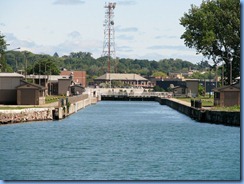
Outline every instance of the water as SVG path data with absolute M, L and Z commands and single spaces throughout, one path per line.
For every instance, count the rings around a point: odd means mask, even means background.
M 155 102 L 100 102 L 96 105 L 90 106 L 67 118 L 61 121 L 57 121 L 37 122 L 0 126 L 0 133 L 1 137 L 0 146 L 0 179 L 5 180 L 240 180 L 240 128 L 209 124 L 205 123 L 199 123 L 180 113 L 166 106 L 162 106 Z

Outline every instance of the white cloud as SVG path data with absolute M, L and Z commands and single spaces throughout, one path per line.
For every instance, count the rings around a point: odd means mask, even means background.
M 155 46 L 151 46 L 146 49 L 157 50 L 167 49 L 180 50 L 184 50 L 189 49 L 185 46 L 181 45 L 153 45 Z
M 135 1 L 131 0 L 126 0 L 124 1 L 120 1 L 116 2 L 119 4 L 117 5 L 121 5 L 124 6 L 122 5 L 127 6 L 134 5 L 137 3 Z
M 138 32 L 138 28 L 134 27 L 127 27 L 123 28 L 122 26 L 116 26 L 115 29 L 116 32 Z
M 116 51 L 121 52 L 132 52 L 133 50 L 131 47 L 127 46 L 118 46 L 120 47 L 116 47 Z
M 128 35 L 123 35 L 125 34 L 116 36 L 116 39 L 123 40 L 133 40 L 134 38 L 134 36 Z
M 68 35 L 69 38 L 74 39 L 80 39 L 81 38 L 81 34 L 77 31 L 72 31 L 74 32 L 70 32 Z
M 179 37 L 178 36 L 166 35 L 160 35 L 153 37 L 156 39 L 165 39 L 163 38 L 170 39 L 178 39 Z
M 86 1 L 76 0 L 55 0 L 57 1 L 53 2 L 53 4 L 58 5 L 78 5 L 86 3 L 84 2 Z
M 6 36 L 6 40 L 10 45 L 8 49 L 11 49 L 19 47 L 22 48 L 19 50 L 27 50 L 34 53 L 39 54 L 45 53 L 46 54 L 53 55 L 56 51 L 60 56 L 65 55 L 67 55 L 72 52 L 80 52 L 78 51 L 86 52 L 90 52 L 92 53 L 94 57 L 100 57 L 102 52 L 102 42 L 95 40 L 87 40 L 81 39 L 81 37 L 79 33 L 75 31 L 74 31 L 69 34 L 68 35 L 65 41 L 59 44 L 55 45 L 40 45 L 32 41 L 18 39 L 14 34 L 10 33 L 5 34 Z

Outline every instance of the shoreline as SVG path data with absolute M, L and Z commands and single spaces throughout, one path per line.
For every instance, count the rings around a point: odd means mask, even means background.
M 21 109 L 12 109 L 0 110 L 0 126 L 5 125 L 21 123 L 32 122 L 44 121 L 53 120 L 61 120 L 68 116 L 72 114 L 89 105 L 96 104 L 99 99 L 99 98 L 95 97 L 91 97 L 86 94 L 84 95 L 83 95 L 68 97 L 64 100 L 62 98 L 61 103 L 57 102 L 50 104 L 43 105 L 34 107 L 29 107 Z M 16 105 L 11 107 L 19 107 Z M 7 105 L 6 107 L 10 107 L 12 106 Z
M 81 95 L 80 98 L 76 96 L 74 97 L 70 97 L 66 99 L 66 104 L 59 105 L 58 108 L 56 105 L 59 103 L 49 104 L 44 106 L 36 107 L 30 107 L 23 109 L 4 110 L 0 110 L 0 126 L 3 125 L 30 122 L 54 120 L 60 120 L 75 113 L 81 109 L 89 105 L 95 104 L 102 99 L 99 97 L 90 97 L 87 95 Z M 163 98 L 158 97 L 151 99 L 143 99 L 146 101 L 155 101 L 162 105 L 166 105 L 175 110 L 182 113 L 199 122 L 209 123 L 214 124 L 220 124 L 228 126 L 236 126 L 240 127 L 240 112 L 218 111 L 207 108 L 199 108 L 191 107 L 191 104 L 189 102 L 185 102 L 177 99 L 171 98 Z M 104 101 L 108 100 L 110 101 L 121 100 L 123 99 L 114 99 L 116 98 L 109 99 L 107 97 Z M 136 100 L 131 98 L 131 101 L 141 101 L 140 99 Z M 123 101 L 129 100 L 124 98 Z

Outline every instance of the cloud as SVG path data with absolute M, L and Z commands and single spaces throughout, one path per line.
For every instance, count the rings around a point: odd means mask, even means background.
M 133 40 L 134 38 L 134 36 L 128 35 L 123 35 L 125 34 L 116 36 L 116 39 L 123 40 Z
M 136 3 L 136 2 L 132 0 L 128 0 L 126 1 L 118 1 L 117 4 L 119 5 L 126 6 L 135 5 Z
M 146 49 L 148 49 L 155 50 L 168 49 L 172 50 L 171 49 L 181 50 L 185 50 L 188 48 L 186 46 L 182 45 L 153 45 L 155 46 L 151 46 Z
M 67 35 L 67 37 L 63 42 L 56 45 L 40 45 L 33 41 L 23 40 L 18 39 L 15 35 L 11 33 L 7 33 L 5 34 L 7 43 L 11 45 L 8 48 L 9 50 L 20 47 L 21 48 L 20 50 L 22 51 L 26 50 L 37 54 L 46 54 L 53 55 L 56 51 L 60 56 L 69 54 L 72 52 L 79 52 L 79 51 L 92 53 L 94 57 L 100 57 L 102 52 L 102 41 L 94 40 L 86 40 L 82 39 L 78 31 L 73 31 Z
M 12 49 L 15 48 L 19 48 L 20 46 L 21 50 L 26 50 L 23 48 L 29 48 L 40 47 L 40 45 L 37 45 L 35 42 L 31 41 L 24 40 L 20 40 L 16 37 L 15 36 L 15 35 L 11 33 L 7 33 L 6 35 L 5 33 L 5 37 L 8 44 L 10 44 L 10 46 L 8 46 Z
M 85 3 L 85 1 L 77 0 L 56 0 L 56 1 L 52 3 L 55 5 L 80 5 Z
M 134 27 L 131 27 L 121 28 L 121 26 L 116 26 L 115 29 L 116 32 L 138 32 L 138 28 Z
M 180 37 L 176 36 L 163 35 L 160 35 L 156 36 L 153 38 L 158 39 L 164 38 L 169 39 L 173 39 L 177 38 L 178 39 Z
M 119 52 L 132 52 L 133 50 L 131 47 L 127 46 L 119 46 L 121 47 L 116 47 L 116 50 Z
M 5 26 L 7 25 L 5 24 L 1 22 L 0 21 L 0 26 L 4 27 Z
M 80 38 L 81 36 L 79 32 L 78 31 L 74 31 L 70 33 L 69 32 L 68 37 L 75 39 L 76 38 Z

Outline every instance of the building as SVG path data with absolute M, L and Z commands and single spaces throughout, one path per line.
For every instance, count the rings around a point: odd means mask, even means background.
M 213 89 L 214 95 L 214 106 L 223 106 L 225 107 L 238 105 L 239 107 L 240 103 L 240 84 L 239 82 L 234 84 L 226 86 L 225 86 L 218 88 Z
M 162 88 L 166 91 L 172 90 L 173 91 L 175 96 L 189 96 L 194 97 L 198 96 L 198 90 L 199 80 L 197 79 L 189 79 L 185 80 L 179 79 L 166 79 L 162 81 L 156 81 L 156 85 Z
M 61 71 L 60 75 L 63 76 L 70 76 L 72 73 L 73 77 L 73 82 L 77 84 L 80 84 L 84 87 L 86 87 L 86 71 L 70 71 L 65 70 Z
M 177 87 L 173 87 L 172 90 L 173 93 L 175 97 L 178 96 L 187 96 L 187 87 L 185 86 L 175 86 Z
M 135 74 L 131 74 L 113 73 L 107 73 L 103 75 L 95 79 L 94 78 L 94 82 L 98 85 L 102 83 L 108 84 L 109 85 L 114 82 L 121 82 L 124 86 L 139 87 L 149 87 L 150 85 L 149 81 L 145 78 L 140 76 L 140 75 Z
M 214 91 L 212 90 L 220 86 L 220 82 L 213 81 L 208 79 L 204 79 L 206 80 L 200 80 L 199 83 L 203 88 L 204 86 L 205 92 L 206 93 L 211 93 Z
M 45 92 L 46 88 L 40 85 L 35 84 L 24 81 L 22 81 L 23 84 L 17 87 L 17 105 L 41 105 L 45 104 Z
M 17 87 L 21 85 L 24 78 L 24 76 L 20 74 L 16 73 L 0 73 L 0 104 L 17 104 Z

